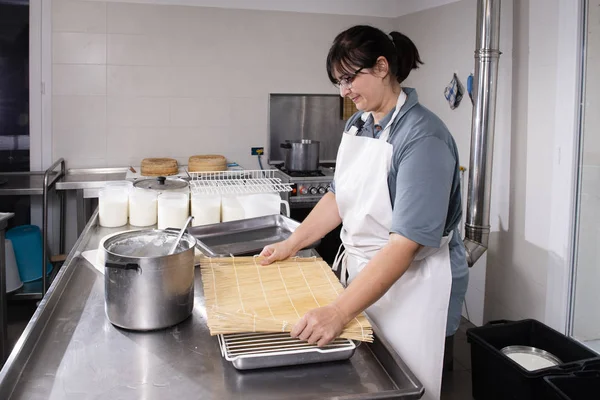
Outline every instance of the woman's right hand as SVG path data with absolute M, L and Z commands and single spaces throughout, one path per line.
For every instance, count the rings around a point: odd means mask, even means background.
M 276 261 L 284 260 L 291 256 L 294 251 L 289 239 L 269 245 L 265 246 L 259 255 L 265 258 L 261 261 L 261 265 L 268 265 Z

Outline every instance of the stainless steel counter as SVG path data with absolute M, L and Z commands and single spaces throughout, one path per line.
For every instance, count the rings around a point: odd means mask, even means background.
M 40 172 L 20 172 L 0 173 L 0 195 L 42 195 L 44 190 L 44 171 Z M 55 177 L 59 173 L 52 173 L 51 178 Z
M 66 174 L 56 186 L 57 190 L 89 190 L 89 191 L 101 189 L 107 182 L 124 180 L 127 172 L 127 168 L 92 168 L 88 169 L 69 169 Z
M 384 341 L 377 339 L 374 344 L 361 344 L 350 361 L 240 372 L 221 357 L 217 337 L 210 337 L 207 325 L 200 271 L 196 270 L 195 298 L 193 316 L 175 327 L 153 332 L 130 332 L 113 327 L 106 318 L 104 308 L 104 276 L 80 255 L 83 251 L 95 249 L 103 236 L 129 227 L 113 229 L 97 227 L 97 210 L 92 217 L 0 373 L 0 399 L 48 399 L 252 399 L 381 399 L 386 398 L 417 399 L 422 396 L 422 387 L 398 357 L 389 352 Z

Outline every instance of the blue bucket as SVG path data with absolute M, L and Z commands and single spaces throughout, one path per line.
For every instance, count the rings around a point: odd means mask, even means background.
M 33 225 L 22 225 L 12 228 L 6 232 L 6 238 L 12 241 L 15 256 L 20 277 L 23 282 L 32 282 L 42 278 L 42 251 L 43 247 L 40 227 Z M 52 269 L 52 265 L 47 259 L 47 273 L 49 274 Z

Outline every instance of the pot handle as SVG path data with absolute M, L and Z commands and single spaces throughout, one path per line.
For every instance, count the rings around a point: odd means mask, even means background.
M 213 258 L 222 256 L 217 254 L 209 247 L 196 237 L 196 248 L 198 248 L 204 255 Z
M 125 270 L 134 270 L 139 274 L 141 274 L 141 269 L 139 265 L 135 263 L 124 263 L 106 262 L 105 265 L 106 268 L 120 269 Z
M 291 143 L 287 142 L 283 143 L 282 144 L 281 142 L 280 147 L 286 149 L 291 149 L 292 147 Z

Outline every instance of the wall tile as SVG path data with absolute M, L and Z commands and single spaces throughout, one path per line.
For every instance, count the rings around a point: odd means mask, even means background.
M 106 125 L 106 99 L 101 96 L 53 96 L 52 120 L 53 126 L 53 130 L 58 130 L 62 131 L 70 129 L 76 130 L 81 128 L 82 132 L 80 135 L 85 135 L 85 128 L 96 127 L 104 128 Z
M 102 65 L 81 65 L 57 64 L 53 66 L 53 84 L 52 88 L 54 95 L 106 95 L 106 66 Z
M 107 5 L 107 33 L 134 34 L 145 34 L 166 33 L 170 31 L 171 23 L 171 17 L 173 10 L 180 7 L 171 7 L 163 5 L 156 5 L 108 2 Z
M 106 35 L 102 34 L 75 33 L 65 32 L 55 32 L 52 37 L 53 45 L 52 55 L 54 64 L 106 64 Z
M 224 68 L 218 64 L 212 64 L 207 66 L 199 67 L 190 66 L 184 67 L 174 67 L 170 68 L 170 74 L 172 78 L 172 94 L 176 97 L 193 97 L 230 96 L 234 94 L 236 90 L 232 76 L 242 72 L 229 70 Z M 266 90 L 263 86 L 262 90 Z
M 133 127 L 156 127 L 169 125 L 169 98 L 137 97 L 108 97 L 107 102 L 108 124 L 112 126 Z
M 108 37 L 108 64 L 113 65 L 141 65 L 158 66 L 170 64 L 170 44 L 169 39 L 165 36 L 132 35 L 110 34 Z
M 172 66 L 196 66 L 196 67 L 213 65 L 216 63 L 221 63 L 219 56 L 219 50 L 223 44 L 216 40 L 207 40 L 210 36 L 201 34 L 189 33 L 177 35 L 170 37 L 169 52 L 169 59 Z
M 233 117 L 230 100 L 228 98 L 210 97 L 202 97 L 200 98 L 174 98 L 170 99 L 171 126 L 178 127 L 213 126 L 229 126 Z
M 268 118 L 268 96 L 261 96 L 259 97 L 236 97 L 232 98 L 232 115 L 235 115 L 237 126 L 249 126 L 247 125 L 265 127 L 265 124 Z
M 80 164 L 71 164 L 73 158 L 82 159 L 86 158 L 103 159 L 106 154 L 106 98 L 99 96 L 53 96 L 53 103 L 52 117 L 53 125 L 53 154 L 54 158 L 64 157 L 70 165 L 80 166 Z
M 102 2 L 76 1 L 68 0 L 54 0 L 52 3 L 52 30 L 55 32 L 71 32 L 94 33 L 106 33 L 106 3 Z
M 173 92 L 173 85 L 172 70 L 167 67 L 141 66 L 108 66 L 108 76 L 107 87 L 109 96 L 170 96 Z

